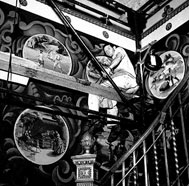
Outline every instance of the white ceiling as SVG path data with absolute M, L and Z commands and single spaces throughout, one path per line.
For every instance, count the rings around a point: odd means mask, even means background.
M 124 5 L 130 8 L 131 8 L 136 11 L 147 2 L 150 0 L 115 0 L 115 1 Z

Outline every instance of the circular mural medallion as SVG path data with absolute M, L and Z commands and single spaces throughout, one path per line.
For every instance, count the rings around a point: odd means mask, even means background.
M 29 109 L 26 109 L 19 115 L 16 121 L 14 129 L 14 139 L 17 147 L 21 154 L 28 160 L 36 164 L 41 165 L 46 165 L 51 164 L 59 160 L 66 153 L 69 143 L 69 131 L 66 123 L 64 119 L 59 115 L 50 114 L 50 112 L 46 112 Z M 53 109 L 46 108 L 50 111 Z
M 155 72 L 152 72 L 149 74 L 147 88 L 148 86 L 148 91 L 150 91 L 153 96 L 160 99 L 164 99 L 168 97 L 173 90 L 178 86 L 184 77 L 185 71 L 185 63 L 183 57 L 178 52 L 174 51 L 169 51 L 162 53 L 160 56 L 163 63 L 161 69 Z
M 72 61 L 69 53 L 66 47 L 59 41 L 55 38 L 49 35 L 45 34 L 36 34 L 38 35 L 34 35 L 28 39 L 27 40 L 24 45 L 23 50 L 23 57 L 36 63 L 36 65 L 61 73 L 69 75 L 71 71 L 72 67 Z

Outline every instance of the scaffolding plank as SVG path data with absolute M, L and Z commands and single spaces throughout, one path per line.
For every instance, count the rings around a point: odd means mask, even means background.
M 36 62 L 29 60 L 16 56 L 13 54 L 11 58 L 12 58 L 11 63 L 11 72 L 15 74 L 21 75 L 26 77 L 38 80 L 62 87 L 64 87 L 77 91 L 87 93 L 89 93 L 101 96 L 114 100 L 121 102 L 122 102 L 119 96 L 116 91 L 112 88 L 104 87 L 98 84 L 93 83 L 89 84 L 87 83 L 83 80 L 75 78 L 75 77 L 59 73 L 39 66 Z M 0 52 L 0 70 L 8 71 L 10 58 L 10 53 Z

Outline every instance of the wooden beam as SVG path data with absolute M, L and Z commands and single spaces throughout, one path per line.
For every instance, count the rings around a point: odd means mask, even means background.
M 119 96 L 116 91 L 112 88 L 110 88 L 104 87 L 98 84 L 93 83 L 86 85 L 84 80 L 78 80 L 77 78 L 63 74 L 38 66 L 35 62 L 13 55 L 12 56 L 11 67 L 11 71 L 12 73 L 20 75 L 45 82 L 62 87 L 65 87 L 76 91 L 93 94 L 105 97 L 114 100 L 121 102 L 122 102 Z M 0 70 L 8 71 L 10 55 L 9 53 L 1 52 L 0 50 Z M 125 95 L 128 99 L 132 98 L 128 95 Z

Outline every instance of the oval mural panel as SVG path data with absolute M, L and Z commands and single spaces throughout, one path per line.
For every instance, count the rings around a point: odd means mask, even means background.
M 28 39 L 27 40 L 24 45 L 23 50 L 23 57 L 36 63 L 36 65 L 61 73 L 69 75 L 72 69 L 72 62 L 71 57 L 66 47 L 59 41 L 55 38 L 49 35 L 45 34 L 36 34 L 38 35 L 34 35 Z
M 51 114 L 46 112 L 29 109 L 25 109 L 18 117 L 15 124 L 14 131 L 14 139 L 17 147 L 21 154 L 28 160 L 36 164 L 41 165 L 46 165 L 54 163 L 64 156 L 67 150 L 69 143 L 69 139 L 70 137 L 68 127 L 64 119 L 59 115 Z
M 161 58 L 163 63 L 162 67 L 158 71 L 150 73 L 148 79 L 148 83 L 147 85 L 149 90 L 153 96 L 159 99 L 163 99 L 167 98 L 180 83 L 184 77 L 185 73 L 185 63 L 183 57 L 178 52 L 174 51 L 167 51 L 160 55 Z

